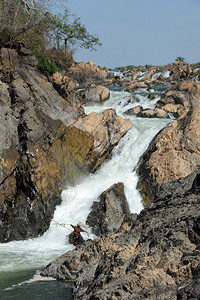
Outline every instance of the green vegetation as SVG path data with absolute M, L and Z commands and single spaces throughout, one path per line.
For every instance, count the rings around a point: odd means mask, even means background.
M 179 56 L 174 60 L 177 62 L 185 62 L 185 58 L 180 56 Z
M 114 69 L 118 70 L 123 73 L 123 72 L 132 70 L 135 66 L 133 65 L 127 65 L 129 66 L 121 67 L 117 67 Z
M 80 18 L 73 18 L 66 8 L 63 14 L 53 14 L 52 6 L 55 1 L 51 0 L 0 0 L 0 48 L 7 46 L 13 47 L 11 46 L 19 41 L 24 43 L 27 48 L 31 49 L 33 53 L 38 57 L 41 57 L 44 53 L 47 59 L 53 60 L 59 57 L 56 62 L 70 64 L 73 60 L 74 49 L 80 47 L 91 50 L 96 50 L 98 46 L 101 46 L 99 39 L 96 35 L 91 35 L 87 30 L 84 24 L 82 24 Z M 47 60 L 44 64 L 44 59 L 42 59 L 42 64 L 47 66 Z M 63 2 L 63 6 L 65 1 L 58 1 Z M 58 55 L 55 54 L 57 51 Z
M 149 69 L 154 66 L 152 65 L 145 65 L 146 69 Z
M 57 73 L 57 68 L 49 59 L 49 58 L 44 55 L 43 55 L 39 57 L 38 58 L 38 67 L 42 73 L 44 73 L 46 75 L 51 75 L 55 73 L 56 71 Z

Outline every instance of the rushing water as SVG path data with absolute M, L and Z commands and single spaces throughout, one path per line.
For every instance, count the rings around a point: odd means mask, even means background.
M 125 186 L 125 192 L 131 212 L 135 212 L 139 213 L 142 209 L 141 198 L 136 188 L 138 179 L 135 170 L 139 159 L 156 133 L 168 123 L 170 119 L 143 119 L 135 117 L 129 117 L 132 121 L 132 128 L 121 140 L 112 153 L 112 158 L 108 161 L 94 174 L 82 179 L 81 183 L 62 192 L 62 204 L 56 208 L 49 230 L 42 236 L 32 240 L 10 242 L 6 244 L 0 244 L 0 299 L 27 300 L 25 299 L 61 300 L 71 299 L 71 292 L 69 287 L 65 284 L 54 281 L 43 281 L 37 274 L 37 269 L 41 269 L 52 260 L 65 252 L 74 248 L 73 244 L 69 246 L 66 236 L 71 232 L 71 228 L 69 224 L 81 223 L 84 228 L 89 231 L 89 234 L 84 233 L 83 238 L 95 238 L 85 224 L 86 217 L 89 213 L 92 202 L 97 200 L 98 196 L 106 189 L 116 182 L 122 181 Z M 125 117 L 123 113 L 128 109 L 140 104 L 145 108 L 150 107 L 154 107 L 159 97 L 158 91 L 152 90 L 156 95 L 155 100 L 149 100 L 142 90 L 132 93 L 124 92 L 122 88 L 119 91 L 112 89 L 110 99 L 102 106 L 85 107 L 86 114 L 92 111 L 100 113 L 107 108 L 115 108 L 118 115 Z M 60 224 L 65 224 L 65 228 L 59 225 Z

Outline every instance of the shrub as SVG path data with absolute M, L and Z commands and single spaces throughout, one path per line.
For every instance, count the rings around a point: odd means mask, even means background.
M 185 58 L 180 56 L 176 58 L 175 61 L 178 62 L 185 62 Z
M 149 68 L 153 67 L 153 65 L 149 65 L 147 64 L 145 65 L 146 69 L 151 69 Z
M 57 72 L 57 67 L 51 62 L 47 56 L 43 55 L 39 57 L 38 58 L 38 65 L 37 65 L 39 70 L 43 73 L 48 76 L 49 75 L 51 75 Z
M 53 48 L 46 51 L 47 55 L 50 59 L 59 69 L 62 68 L 66 69 L 70 67 L 73 63 L 74 62 L 73 57 L 74 51 L 72 50 L 70 51 L 66 54 L 60 49 Z

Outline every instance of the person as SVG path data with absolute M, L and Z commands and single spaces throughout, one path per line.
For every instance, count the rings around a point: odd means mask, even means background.
M 69 224 L 73 227 L 74 231 L 74 244 L 76 247 L 81 244 L 81 240 L 82 236 L 81 237 L 81 232 L 85 232 L 88 233 L 87 231 L 83 230 L 80 226 L 80 224 L 77 224 L 77 226 L 75 226 L 71 224 Z

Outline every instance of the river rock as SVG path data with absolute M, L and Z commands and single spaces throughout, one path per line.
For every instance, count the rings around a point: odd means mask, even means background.
M 126 115 L 139 115 L 143 109 L 144 108 L 140 105 L 138 105 L 134 107 L 129 109 L 124 112 Z
M 126 112 L 125 110 L 125 114 L 130 115 L 135 115 L 142 118 L 169 118 L 169 116 L 167 112 L 162 109 L 155 108 L 153 109 L 143 109 L 143 107 L 139 105 L 135 107 L 127 110 Z
M 136 82 L 132 82 L 125 91 L 130 92 L 132 92 L 140 88 L 144 88 L 148 86 L 147 85 L 145 82 L 134 81 Z
M 156 108 L 152 109 L 145 109 L 140 112 L 141 113 L 136 114 L 140 117 L 147 118 L 145 117 L 150 118 L 167 118 L 169 117 L 167 113 L 163 110 L 161 109 Z
M 128 214 L 130 213 L 127 201 L 124 192 L 124 184 L 120 182 L 113 185 L 99 196 L 99 202 L 93 202 L 90 213 L 87 218 L 86 222 L 91 228 L 92 226 L 93 232 L 97 235 L 104 234 L 110 232 L 115 231 L 119 229 L 123 221 L 124 215 Z
M 76 250 L 68 251 L 59 258 L 49 264 L 45 269 L 41 271 L 41 276 L 48 276 L 63 280 L 74 280 L 74 291 L 79 299 L 145 299 L 173 300 L 182 299 L 191 294 L 198 298 L 199 263 L 200 251 L 199 247 L 200 241 L 200 222 L 199 211 L 200 207 L 199 186 L 198 189 L 190 188 L 184 195 L 169 197 L 167 199 L 159 199 L 141 212 L 137 217 L 128 222 L 124 221 L 119 231 L 115 233 L 110 233 L 105 236 L 98 237 L 94 241 L 89 240 Z M 178 295 L 183 298 L 177 298 Z
M 198 100 L 200 96 L 200 86 L 198 82 L 196 84 L 195 82 L 183 81 L 183 82 L 173 85 L 164 92 L 162 93 L 161 98 L 157 103 L 156 107 L 161 108 L 168 112 L 170 112 L 176 116 L 174 117 L 180 116 L 184 111 L 188 111 L 192 106 L 193 108 L 198 104 Z M 171 112 L 170 110 L 171 107 Z
M 95 86 L 97 87 L 92 87 L 87 89 L 80 92 L 78 97 L 82 105 L 97 105 L 102 104 L 107 100 L 110 98 L 110 93 L 109 89 L 103 86 Z
M 101 66 L 96 65 L 91 61 L 87 62 L 89 63 L 79 62 L 78 63 L 74 62 L 73 65 L 68 69 L 68 73 L 71 78 L 75 78 L 76 80 L 79 84 L 84 86 L 89 85 L 93 83 L 100 83 L 105 82 L 107 75 L 108 77 L 108 72 L 106 69 L 99 67 Z

